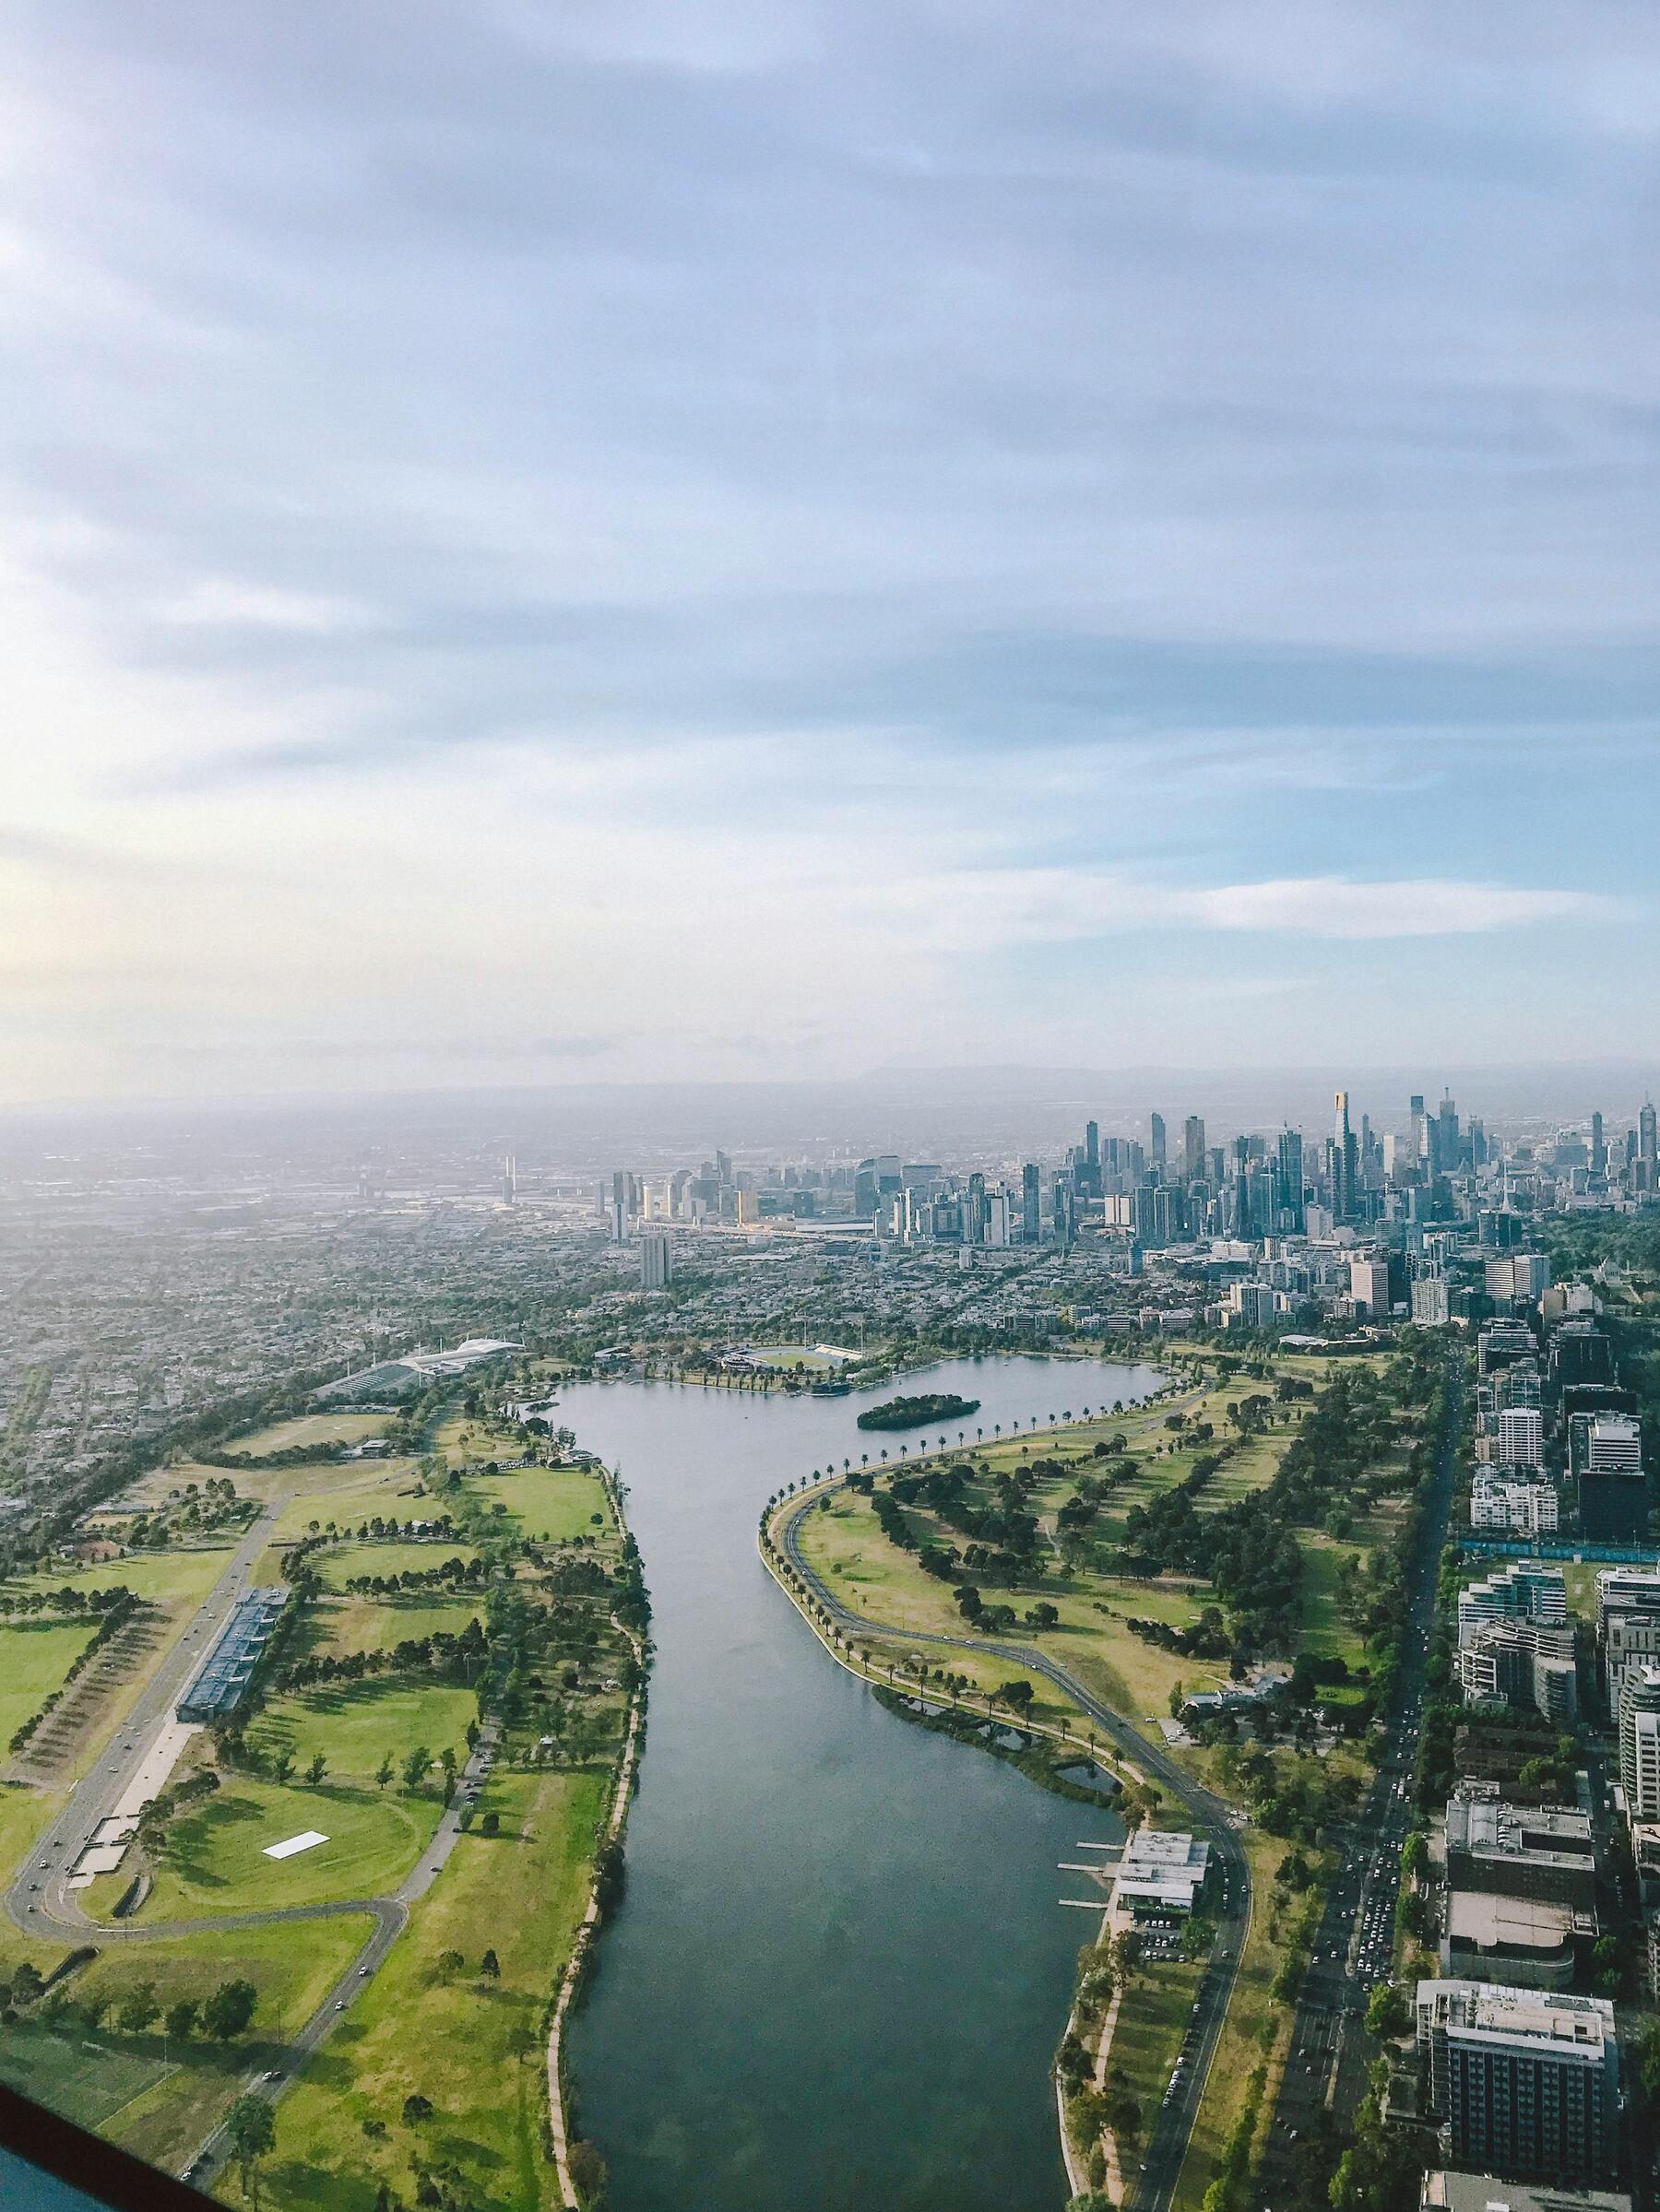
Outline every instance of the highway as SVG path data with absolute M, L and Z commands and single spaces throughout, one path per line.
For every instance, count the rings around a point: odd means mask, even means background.
M 1370 2067 L 1377 2054 L 1364 2026 L 1372 1988 L 1390 1978 L 1403 1846 L 1414 1823 L 1413 1781 L 1425 1694 L 1425 1668 L 1439 1567 L 1450 1511 L 1464 1378 L 1455 1363 L 1450 1369 L 1451 1405 L 1437 1455 L 1435 1480 L 1406 1579 L 1402 1654 L 1386 1723 L 1387 1752 L 1357 1819 L 1342 1837 L 1338 1868 L 1332 1878 L 1295 2011 L 1285 2074 L 1266 2135 L 1259 2171 L 1258 2203 L 1283 2205 L 1293 2192 L 1299 2152 L 1328 2110 L 1341 2122 L 1352 2115 L 1367 2092 Z
M 810 1496 L 786 1511 L 779 1524 L 779 1548 L 792 1568 L 835 1623 L 847 1629 L 951 1649 L 980 1650 L 1015 1662 L 1058 1686 L 1139 1769 L 1185 1808 L 1196 1832 L 1207 1837 L 1219 1865 L 1221 1906 L 1216 1940 L 1197 1995 L 1190 2027 L 1190 2063 L 1174 2095 L 1158 2108 L 1142 2170 L 1127 2176 L 1123 2212 L 1162 2212 L 1169 2204 L 1189 2144 L 1237 1977 L 1251 1911 L 1250 1868 L 1237 1831 L 1242 1816 L 1198 1782 L 1130 1721 L 1100 1703 L 1075 1677 L 1039 1650 L 1005 1640 L 992 1641 L 895 1629 L 848 1609 L 806 1561 L 800 1546 L 800 1524 L 816 1498 Z

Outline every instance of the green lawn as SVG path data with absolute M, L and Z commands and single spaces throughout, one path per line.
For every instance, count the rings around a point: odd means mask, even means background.
M 83 2126 L 108 2135 L 113 2115 L 166 2076 L 159 2038 L 152 2056 L 149 2038 L 89 2037 L 79 2024 L 59 2034 L 27 2017 L 8 2028 L 0 2041 L 0 2081 Z
M 0 1624 L 0 1759 L 7 1756 L 5 1748 L 18 1727 L 40 1709 L 48 1694 L 62 1687 L 69 1668 L 87 1648 L 95 1631 L 93 1623 L 39 1620 Z
M 1147 1970 L 1147 1979 L 1132 1985 L 1121 2001 L 1110 2049 L 1109 2070 L 1121 2070 L 1142 2110 L 1142 2146 L 1150 2141 L 1180 2047 L 1203 1970 L 1199 1963 L 1159 1961 Z
M 249 2033 L 223 2046 L 200 2039 L 165 2043 L 171 2070 L 161 2072 L 162 2040 L 155 2029 L 136 2038 L 107 2026 L 95 2040 L 118 2059 L 146 2058 L 153 2070 L 151 2080 L 108 2119 L 97 2123 L 98 2132 L 139 2156 L 176 2171 L 188 2160 L 254 2072 L 288 2064 L 284 2040 L 308 2018 L 374 1929 L 370 1917 L 355 1915 L 107 1951 L 78 1987 L 120 1998 L 136 1981 L 150 1979 L 163 2005 L 182 1996 L 203 2000 L 224 1981 L 247 1979 L 260 1994 Z
M 435 1792 L 406 1796 L 396 1780 L 382 1791 L 370 1784 L 280 1785 L 240 1776 L 229 1780 L 204 1806 L 173 1823 L 142 1919 L 147 1925 L 199 1916 L 378 1896 L 394 1888 L 413 1865 L 436 1827 L 442 1806 Z M 309 1829 L 322 1830 L 329 1841 L 284 1861 L 268 1859 L 265 1849 Z
M 436 1754 L 450 1745 L 464 1756 L 467 1723 L 477 1717 L 477 1699 L 472 1690 L 442 1683 L 389 1677 L 350 1686 L 323 1687 L 273 1699 L 247 1732 L 250 1744 L 266 1755 L 287 1748 L 302 1770 L 315 1752 L 322 1751 L 334 1777 L 373 1777 L 387 1751 L 397 1759 L 422 1743 Z
M 420 2133 L 425 2156 L 461 2167 L 471 2193 L 492 2206 L 534 2212 L 551 2201 L 551 2172 L 542 2152 L 544 2012 L 584 1905 L 594 1833 L 605 1799 L 605 1778 L 597 1772 L 535 1775 L 503 1771 L 492 1780 L 482 1804 L 502 1816 L 499 1838 L 465 1833 L 443 1878 L 421 1903 L 379 1975 L 279 2109 L 278 2148 L 264 2175 L 264 2200 L 278 2212 L 372 2212 L 378 2182 L 407 2194 L 410 2138 L 399 2121 L 404 2097 L 419 2090 L 436 2109 Z M 500 1956 L 500 1981 L 485 1981 L 477 1970 L 486 1946 Z M 446 1974 L 436 1962 L 450 1948 L 462 1954 L 463 1970 Z M 362 2131 L 365 2120 L 384 2123 L 387 2139 L 372 2142 Z
M 321 1581 L 326 1590 L 340 1592 L 350 1579 L 364 1575 L 387 1577 L 408 1571 L 424 1573 L 441 1566 L 455 1556 L 468 1564 L 478 1555 L 474 1547 L 459 1540 L 427 1544 L 397 1542 L 352 1544 L 327 1546 L 314 1555 Z
M 39 1593 L 61 1587 L 87 1591 L 125 1586 L 141 1599 L 171 1610 L 199 1602 L 227 1565 L 233 1544 L 229 1536 L 210 1539 L 200 1548 L 177 1547 L 157 1552 L 130 1553 L 108 1565 L 81 1567 L 54 1566 L 47 1571 L 14 1579 L 2 1586 L 7 1594 Z
M 482 1591 L 455 1598 L 419 1596 L 388 1601 L 349 1596 L 319 1598 L 305 1618 L 303 1650 L 310 1653 L 345 1654 L 350 1652 L 390 1650 L 402 1641 L 441 1632 L 458 1635 L 474 1617 L 483 1621 L 485 1607 Z
M 257 1458 L 294 1449 L 325 1449 L 337 1445 L 351 1445 L 385 1435 L 391 1416 L 364 1413 L 337 1412 L 300 1415 L 233 1439 L 225 1449 L 235 1455 Z
M 615 1535 L 614 1521 L 597 1474 L 581 1469 L 529 1467 L 508 1474 L 469 1477 L 465 1488 L 488 1512 L 500 1503 L 524 1537 L 535 1542 L 561 1542 L 587 1533 L 600 1537 Z

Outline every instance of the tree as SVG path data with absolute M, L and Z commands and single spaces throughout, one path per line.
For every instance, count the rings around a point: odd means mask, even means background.
M 433 1759 L 430 1747 L 419 1745 L 409 1753 L 403 1763 L 402 1779 L 404 1789 L 412 1791 L 420 1787 Z
M 257 1991 L 252 1982 L 243 1978 L 221 1983 L 203 2005 L 201 2018 L 204 2030 L 217 2040 L 228 2041 L 245 2030 L 252 2022 L 257 2002 Z
M 316 1787 L 321 1783 L 326 1772 L 326 1762 L 323 1753 L 319 1751 L 313 1756 L 306 1769 L 305 1780 L 310 1786 Z
M 136 1984 L 121 2003 L 117 2022 L 124 2031 L 141 2034 L 157 2017 L 160 2011 L 154 1982 L 147 1980 Z
M 499 1961 L 495 1950 L 492 1947 L 485 1950 L 480 1964 L 480 1972 L 487 1978 L 499 1979 L 501 1970 Z
M 392 1757 L 389 1752 L 385 1754 L 374 1776 L 377 1786 L 384 1789 L 392 1778 L 395 1769 Z
M 38 2000 L 44 1987 L 43 1979 L 38 1969 L 26 1960 L 17 1968 L 12 1977 L 10 1990 L 12 2002 L 18 2006 L 28 2005 Z
M 171 2005 L 165 2014 L 164 2024 L 166 2034 L 172 2039 L 186 2040 L 195 2033 L 200 2013 L 200 2006 L 195 1999 L 182 1998 Z
M 402 2110 L 402 2118 L 405 2124 L 410 2126 L 418 2125 L 432 2116 L 433 2110 L 431 2100 L 421 2092 L 412 2092 L 405 2099 Z
M 465 1964 L 463 1954 L 456 1948 L 447 1948 L 441 1953 L 437 1963 L 441 1972 L 447 1976 L 461 1972 Z
M 245 2094 L 234 2103 L 228 2117 L 227 2129 L 231 2156 L 238 2167 L 243 2194 L 257 2204 L 257 2162 L 274 2147 L 276 2131 L 272 2109 L 263 2098 Z
M 285 1748 L 278 1753 L 272 1760 L 271 1768 L 273 1779 L 279 1784 L 287 1783 L 293 1771 L 295 1761 L 291 1752 Z
M 1366 2025 L 1368 2031 L 1382 2040 L 1393 2040 L 1403 2037 L 1411 2031 L 1414 2024 L 1413 2012 L 1404 1993 L 1392 1983 L 1381 1983 L 1374 1989 L 1367 2009 Z
M 571 2146 L 568 2161 L 572 2180 L 582 2201 L 590 2204 L 599 2201 L 603 2194 L 608 2177 L 606 2161 L 596 2147 L 587 2140 L 578 2140 Z
M 500 1831 L 500 1812 L 490 1810 L 481 1816 L 480 1827 L 481 1833 L 489 1838 L 498 1835 Z

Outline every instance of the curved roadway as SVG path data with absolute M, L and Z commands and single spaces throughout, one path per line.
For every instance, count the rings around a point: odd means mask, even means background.
M 778 1523 L 779 1550 L 805 1586 L 838 1626 L 903 1641 L 979 1651 L 1015 1661 L 1057 1686 L 1141 1768 L 1186 1808 L 1196 1828 L 1205 1833 L 1222 1866 L 1224 1900 L 1215 1944 L 1195 2000 L 1192 2027 L 1196 2038 L 1193 2059 L 1175 2094 L 1160 2106 L 1144 2166 L 1125 2192 L 1124 2212 L 1165 2212 L 1184 2160 L 1237 1976 L 1250 1919 L 1251 1890 L 1249 1865 L 1236 1828 L 1243 1816 L 1196 1780 L 1125 1718 L 1111 1710 L 1062 1666 L 1031 1646 L 901 1629 L 850 1610 L 808 1563 L 800 1549 L 799 1526 L 822 1492 L 786 1507 Z

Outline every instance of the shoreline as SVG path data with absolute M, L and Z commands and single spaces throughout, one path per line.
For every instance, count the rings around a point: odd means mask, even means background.
M 581 2212 L 582 2200 L 571 2177 L 569 2118 L 572 2101 L 564 2077 L 564 2028 L 603 1927 L 599 1898 L 600 1859 L 607 1846 L 622 1842 L 637 1766 L 647 1687 L 646 1641 L 626 1629 L 642 1675 L 630 1701 L 629 1724 L 620 1756 L 609 1810 L 589 1881 L 587 1906 L 550 2011 L 546 2056 L 549 2137 L 558 2194 L 556 2201 L 569 2212 Z M 622 1499 L 611 1469 L 601 1469 L 601 1478 L 622 1533 L 628 1532 Z

